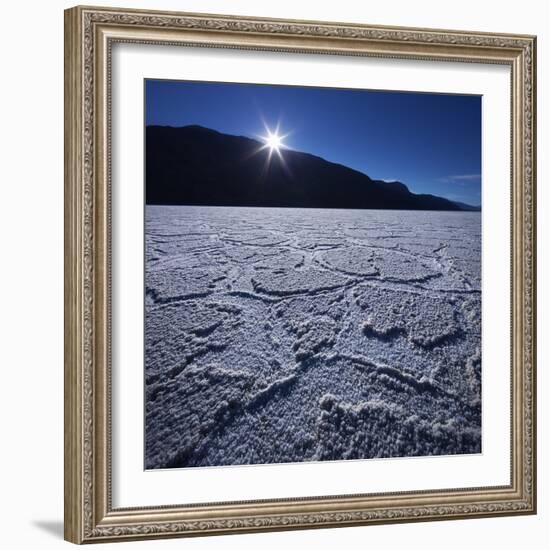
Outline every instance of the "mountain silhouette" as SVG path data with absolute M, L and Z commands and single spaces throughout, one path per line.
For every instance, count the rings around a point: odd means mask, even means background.
M 286 149 L 281 150 L 283 161 L 274 151 L 268 164 L 269 151 L 262 142 L 250 138 L 225 134 L 199 126 L 172 127 L 168 126 L 147 126 L 146 131 L 146 204 L 278 207 L 434 210 L 472 210 L 477 208 L 432 195 L 411 193 L 405 184 L 371 179 L 368 175 L 344 166 L 307 153 Z

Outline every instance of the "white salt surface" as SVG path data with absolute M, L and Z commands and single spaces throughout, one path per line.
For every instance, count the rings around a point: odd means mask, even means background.
M 472 453 L 481 452 L 481 296 L 480 291 L 481 213 L 146 206 L 146 421 L 146 468 L 230 465 Z

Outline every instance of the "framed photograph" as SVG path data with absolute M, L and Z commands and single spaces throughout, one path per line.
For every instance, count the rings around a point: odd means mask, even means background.
M 65 16 L 65 539 L 78 543 L 526 514 L 536 512 L 535 343 L 535 36 L 526 36 L 100 8 L 74 7 Z

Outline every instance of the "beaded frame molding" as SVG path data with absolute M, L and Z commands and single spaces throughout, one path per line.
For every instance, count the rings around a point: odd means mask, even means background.
M 80 543 L 328 527 L 525 514 L 536 513 L 536 317 L 535 274 L 536 268 L 535 101 L 536 37 L 532 36 L 240 17 L 103 8 L 77 7 L 65 11 L 65 504 L 65 539 Z M 504 64 L 511 68 L 511 184 L 512 188 L 511 267 L 512 281 L 511 464 L 510 485 L 495 487 L 289 499 L 119 509 L 113 508 L 111 496 L 110 285 L 111 252 L 110 243 L 111 212 L 110 201 L 110 62 L 112 45 L 117 42 L 211 47 L 411 59 Z

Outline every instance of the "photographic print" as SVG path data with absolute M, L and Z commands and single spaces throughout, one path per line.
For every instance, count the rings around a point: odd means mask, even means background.
M 342 23 L 78 6 L 65 10 L 64 157 L 64 534 L 75 544 L 536 514 L 537 508 L 536 425 L 536 97 L 537 37 L 532 35 Z
M 147 79 L 145 83 L 145 469 L 163 469 L 481 453 L 481 96 L 465 95 Z

